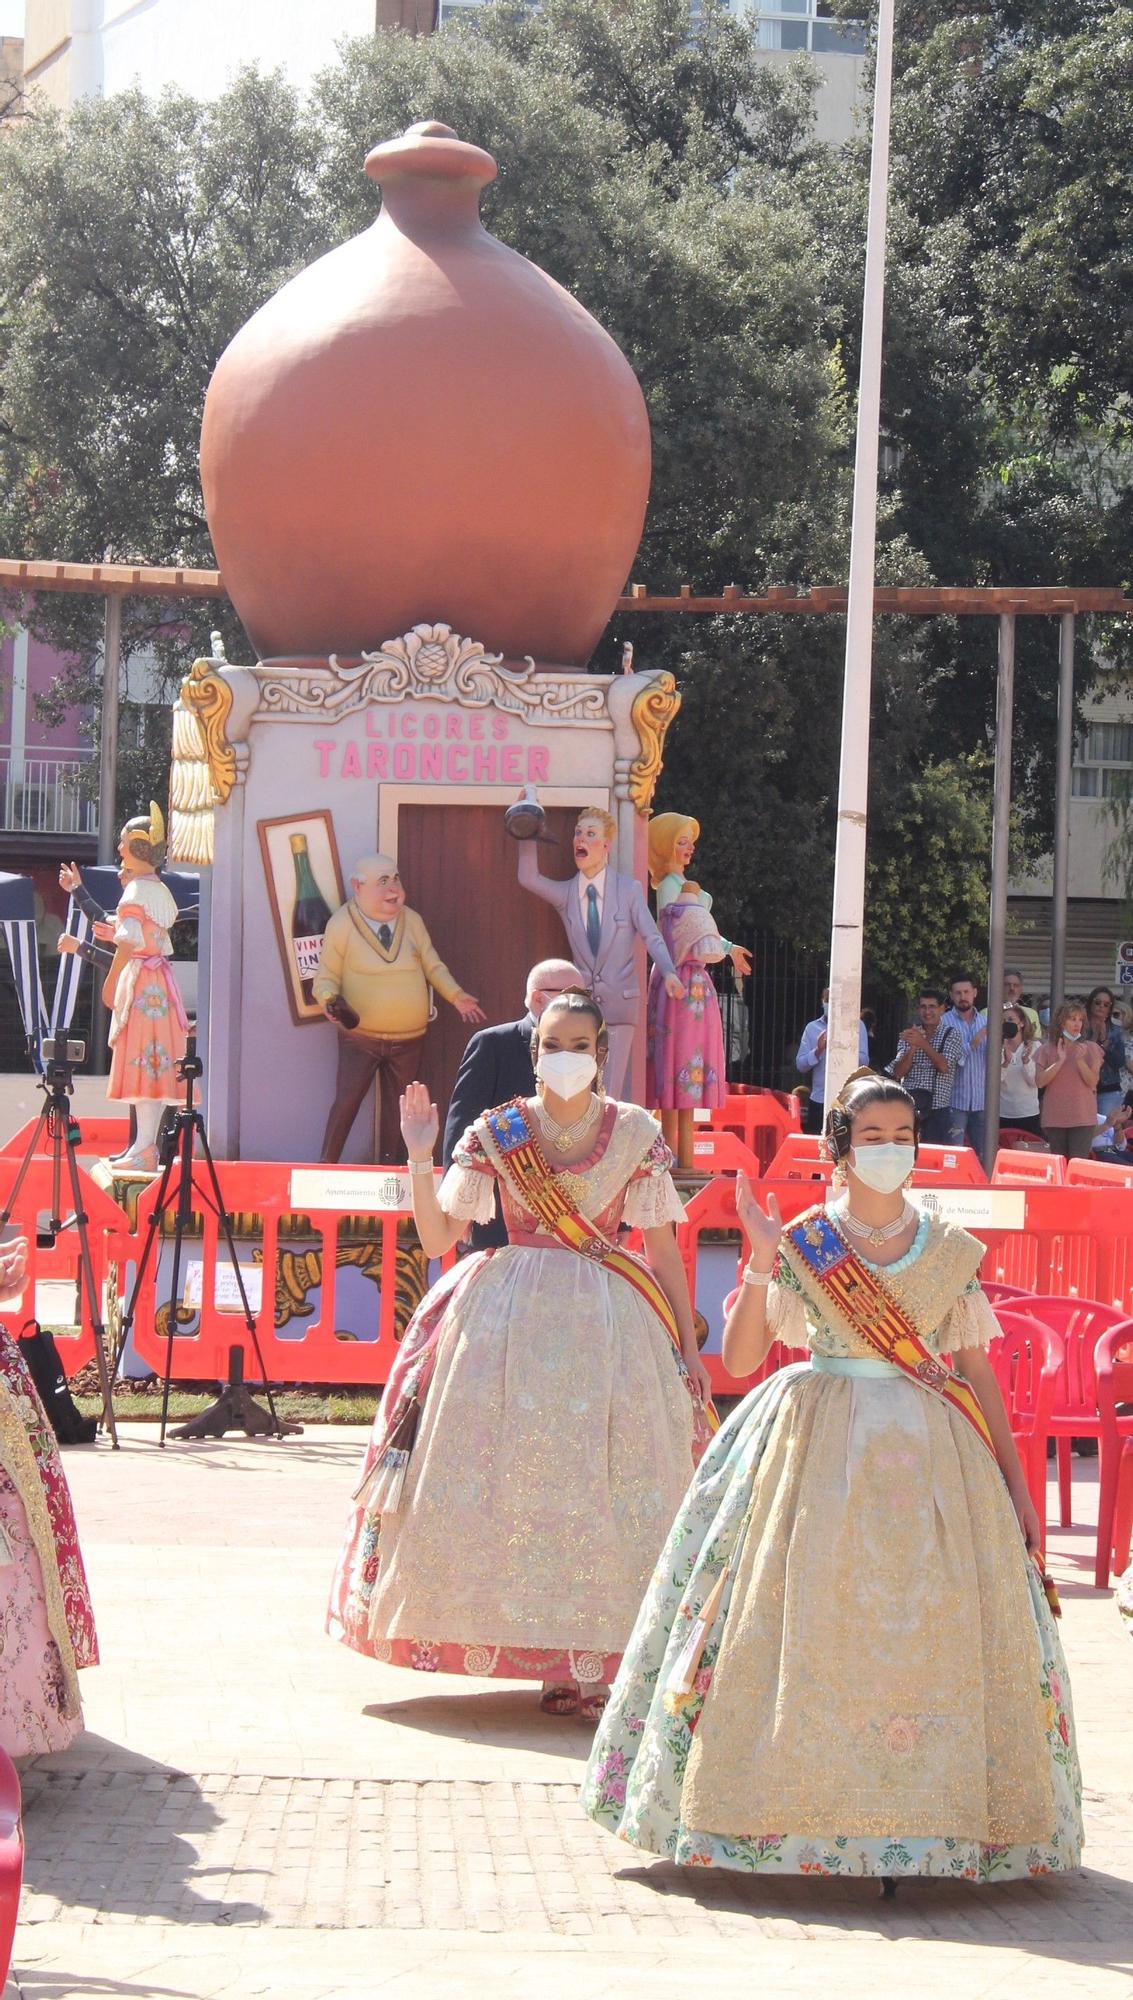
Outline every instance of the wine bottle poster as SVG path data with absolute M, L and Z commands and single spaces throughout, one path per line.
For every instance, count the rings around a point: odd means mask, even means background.
M 257 830 L 289 1008 L 295 1024 L 325 1019 L 312 994 L 312 983 L 319 959 L 326 922 L 346 898 L 331 814 L 322 810 L 257 822 Z

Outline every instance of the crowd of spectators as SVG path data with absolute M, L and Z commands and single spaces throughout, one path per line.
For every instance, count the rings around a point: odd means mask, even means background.
M 1074 1159 L 1091 1155 L 1133 1161 L 1133 1132 L 1127 1148 L 1126 1132 L 1133 1117 L 1133 1010 L 1121 1010 L 1110 988 L 1097 985 L 1086 998 L 1068 998 L 1052 1012 L 1044 995 L 1033 1003 L 1024 992 L 1022 974 L 1014 967 L 1004 975 L 1000 1102 L 1000 1134 Z M 917 1101 L 922 1138 L 928 1142 L 970 1146 L 983 1154 L 987 1087 L 987 1009 L 980 1008 L 978 983 L 963 971 L 952 979 L 947 992 L 926 984 L 916 998 L 915 1017 L 901 1033 L 892 1060 L 875 1064 L 904 1085 Z M 805 1025 L 795 1063 L 810 1091 L 804 1119 L 806 1130 L 821 1131 L 824 1114 L 827 989 L 821 1016 Z M 875 1062 L 864 1021 L 860 1031 L 860 1064 Z

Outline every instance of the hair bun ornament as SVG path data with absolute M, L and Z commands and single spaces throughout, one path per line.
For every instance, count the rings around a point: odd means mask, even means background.
M 868 1078 L 875 1078 L 877 1074 L 868 1064 L 857 1068 L 846 1077 L 837 1095 L 833 1101 L 834 1106 L 846 1109 L 846 1094 L 852 1085 L 861 1080 Z

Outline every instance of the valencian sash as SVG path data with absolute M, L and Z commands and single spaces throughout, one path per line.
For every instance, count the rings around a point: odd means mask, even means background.
M 517 1099 L 486 1114 L 484 1121 L 490 1133 L 504 1171 L 522 1205 L 537 1216 L 561 1245 L 601 1265 L 630 1284 L 659 1318 L 682 1361 L 680 1336 L 671 1303 L 648 1265 L 610 1241 L 573 1206 L 541 1150 L 529 1126 L 523 1100 Z M 711 1431 L 719 1429 L 719 1418 L 710 1400 L 702 1406 Z
M 873 1270 L 850 1248 L 827 1214 L 814 1208 L 784 1232 L 790 1244 L 816 1282 L 878 1356 L 958 1410 L 994 1457 L 994 1448 L 984 1413 L 973 1390 L 926 1347 L 910 1318 Z

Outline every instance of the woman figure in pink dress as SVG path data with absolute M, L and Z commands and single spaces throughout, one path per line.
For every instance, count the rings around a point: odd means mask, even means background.
M 64 1748 L 83 1727 L 76 1670 L 98 1662 L 94 1622 L 71 1503 L 54 1434 L 17 1345 L 0 1326 L 0 1747 L 15 1761 Z M 26 1243 L 21 1240 L 0 1247 L 0 1303 L 18 1298 L 26 1282 Z
M 699 822 L 688 816 L 672 812 L 655 816 L 649 823 L 649 874 L 656 895 L 658 923 L 684 988 L 683 998 L 671 1001 L 654 967 L 648 994 L 647 1102 L 661 1113 L 662 1132 L 682 1168 L 692 1166 L 693 1112 L 723 1106 L 727 1093 L 725 1052 L 719 1003 L 707 965 L 728 956 L 741 978 L 751 971 L 750 953 L 720 937 L 711 915 L 712 896 L 686 877 L 700 832 Z
M 175 1068 L 185 1054 L 188 1025 L 183 1003 L 168 962 L 172 955 L 170 932 L 179 915 L 174 897 L 157 873 L 166 855 L 165 826 L 159 807 L 151 801 L 149 814 L 131 819 L 123 829 L 118 845 L 122 894 L 113 920 L 94 925 L 96 938 L 114 945 L 114 956 L 102 988 L 102 998 L 112 1014 L 109 1039 L 112 1056 L 107 1099 L 134 1104 L 137 1122 L 137 1139 L 116 1161 L 122 1167 L 151 1172 L 158 1166 L 157 1133 L 166 1104 L 179 1101 Z M 77 939 L 61 937 L 59 950 L 82 951 Z

